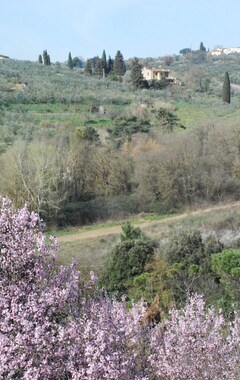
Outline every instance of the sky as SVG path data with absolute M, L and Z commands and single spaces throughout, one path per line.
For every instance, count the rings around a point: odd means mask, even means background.
M 240 47 L 240 0 L 110 0 L 0 0 L 0 53 L 15 59 L 36 61 L 46 48 L 53 62 L 65 62 L 70 51 L 73 57 L 79 56 L 85 59 L 98 55 L 102 56 L 103 48 L 113 59 L 118 49 L 122 52 L 125 59 L 136 57 L 155 57 L 178 54 L 180 49 L 187 48 L 198 49 L 201 41 L 207 49 L 211 50 L 217 46 L 230 47 Z

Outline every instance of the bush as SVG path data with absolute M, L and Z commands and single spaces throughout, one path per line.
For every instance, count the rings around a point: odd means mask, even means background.
M 144 270 L 145 264 L 153 257 L 155 243 L 145 236 L 139 228 L 134 228 L 129 222 L 122 226 L 123 232 L 119 240 L 113 249 L 109 256 L 106 269 L 102 276 L 101 285 L 111 292 L 118 292 L 121 294 L 125 293 L 135 276 L 140 275 Z

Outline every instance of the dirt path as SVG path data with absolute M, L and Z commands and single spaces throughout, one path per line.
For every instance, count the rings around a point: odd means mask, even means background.
M 221 211 L 227 209 L 233 208 L 240 207 L 240 201 L 236 202 L 223 205 L 218 205 L 210 207 L 205 209 L 201 209 L 194 211 L 187 212 L 174 216 L 163 219 L 158 221 L 154 221 L 144 222 L 140 224 L 138 222 L 137 226 L 139 226 L 143 229 L 148 227 L 152 225 L 165 224 L 180 220 L 190 216 L 200 215 L 209 213 L 213 211 Z M 70 242 L 78 240 L 82 240 L 92 238 L 96 238 L 109 235 L 113 235 L 120 234 L 122 229 L 121 230 L 121 225 L 110 227 L 106 227 L 88 231 L 83 230 L 78 233 L 75 233 L 62 236 L 58 238 L 60 242 Z

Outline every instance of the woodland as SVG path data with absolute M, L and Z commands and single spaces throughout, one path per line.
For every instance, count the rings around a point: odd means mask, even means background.
M 83 63 L 70 55 L 65 63 L 52 63 L 46 50 L 37 62 L 7 59 L 0 61 L 0 245 L 0 379 L 66 380 L 71 379 L 102 380 L 179 380 L 226 379 L 239 380 L 240 366 L 240 321 L 239 317 L 240 283 L 240 217 L 238 208 L 233 206 L 240 200 L 240 56 L 236 54 L 218 57 L 209 56 L 201 42 L 199 51 L 184 50 L 171 57 L 124 59 L 119 50 L 113 59 L 95 57 Z M 122 224 L 122 235 L 96 239 L 83 243 L 59 243 L 55 237 L 74 232 L 78 228 L 94 228 L 110 221 Z M 156 220 L 220 204 L 229 204 L 228 211 L 194 218 L 187 218 L 185 222 L 172 222 L 161 228 L 157 225 L 145 231 L 138 220 Z M 164 81 L 147 83 L 140 74 L 143 66 L 168 68 L 176 84 Z

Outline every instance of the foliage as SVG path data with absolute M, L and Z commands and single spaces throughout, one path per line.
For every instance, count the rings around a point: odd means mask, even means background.
M 212 265 L 213 269 L 217 274 L 220 278 L 220 280 L 224 286 L 229 297 L 230 297 L 230 301 L 236 304 L 239 304 L 240 296 L 240 250 L 236 249 L 228 249 L 223 251 L 212 256 Z
M 113 66 L 114 73 L 117 75 L 122 76 L 125 74 L 126 70 L 126 66 L 124 62 L 124 59 L 122 53 L 118 50 L 116 53 Z
M 104 69 L 103 65 L 103 61 L 98 57 L 97 57 L 94 69 L 94 74 L 100 77 L 104 76 L 103 75 L 103 69 Z
M 232 338 L 232 342 L 228 341 L 222 332 L 225 330 L 225 322 L 222 315 L 216 315 L 214 309 L 205 310 L 205 305 L 203 300 L 199 295 L 191 298 L 184 309 L 180 311 L 174 309 L 170 314 L 170 319 L 153 330 L 150 345 L 154 353 L 150 355 L 150 361 L 158 378 L 163 378 L 169 380 L 185 380 L 189 378 L 193 380 L 213 379 L 217 380 L 232 376 L 236 379 L 239 363 L 239 358 L 237 358 L 236 349 L 239 344 L 238 321 L 231 330 Z
M 75 57 L 72 59 L 73 67 L 77 68 L 81 68 L 83 67 L 83 63 L 81 59 L 79 57 Z
M 176 115 L 172 112 L 164 108 L 161 108 L 156 111 L 155 116 L 157 120 L 166 130 L 173 131 L 174 126 L 175 127 L 179 127 L 185 129 L 185 126 L 181 124 L 181 123 Z
M 71 52 L 69 52 L 67 64 L 69 68 L 69 69 L 73 69 L 73 60 L 71 54 Z
M 77 128 L 76 133 L 77 131 L 77 135 L 80 139 L 88 141 L 91 143 L 99 143 L 99 135 L 96 129 L 92 126 L 86 126 L 82 128 Z
M 230 104 L 231 100 L 231 91 L 230 80 L 228 72 L 226 72 L 224 77 L 223 90 L 223 101 L 226 103 Z
M 202 41 L 200 44 L 199 51 L 204 52 L 206 52 L 206 48 L 203 43 Z
M 50 56 L 47 51 L 48 50 L 44 50 L 43 53 L 43 62 L 45 66 L 49 66 L 51 65 Z
M 185 380 L 189 378 L 196 380 L 204 379 L 223 380 L 227 378 L 237 380 L 239 375 L 240 320 L 236 313 L 230 323 L 213 309 L 207 309 L 201 296 L 196 295 L 190 298 L 184 308 L 179 311 L 175 308 L 169 313 L 169 318 L 158 325 L 146 326 L 143 322 L 146 309 L 143 304 L 134 305 L 129 313 L 123 300 L 118 302 L 100 293 L 96 288 L 96 278 L 92 272 L 88 281 L 83 281 L 73 263 L 69 268 L 55 268 L 54 257 L 57 252 L 57 239 L 51 238 L 49 244 L 42 232 L 41 223 L 37 215 L 29 212 L 26 206 L 21 209 L 14 210 L 8 198 L 1 198 L 0 221 L 0 238 L 1 244 L 0 277 L 0 377 L 7 380 L 18 379 L 30 380 L 71 379 L 95 380 L 104 379 L 114 380 L 118 379 L 151 380 L 158 378 Z M 141 236 L 141 232 L 133 232 L 128 226 L 125 230 L 125 237 Z
M 189 48 L 184 48 L 180 50 L 179 53 L 180 54 L 184 55 L 190 53 L 191 51 L 191 49 Z
M 145 265 L 152 257 L 155 243 L 146 237 L 139 228 L 134 228 L 129 222 L 122 226 L 123 233 L 115 246 L 109 256 L 106 269 L 102 277 L 101 283 L 109 292 L 120 292 L 120 294 L 124 293 L 134 277 L 143 273 Z
M 111 140 L 113 140 L 118 143 L 118 145 L 122 144 L 125 140 L 130 141 L 132 137 L 133 134 L 141 132 L 146 133 L 148 133 L 150 129 L 150 122 L 146 118 L 138 117 L 134 115 L 123 115 L 120 117 L 116 118 L 114 122 L 114 126 L 112 128 L 108 128 L 107 131 Z
M 104 49 L 102 54 L 102 58 L 101 58 L 104 71 L 105 74 L 109 73 L 108 72 L 108 67 L 107 62 L 105 49 Z
M 131 64 L 131 82 L 133 86 L 137 89 L 147 88 L 148 86 L 148 84 L 146 80 L 145 81 L 142 72 L 142 66 L 139 62 L 138 58 L 135 57 L 132 61 Z
M 87 60 L 85 64 L 85 66 L 84 71 L 85 75 L 91 76 L 92 74 L 92 66 L 90 60 Z
M 167 282 L 175 301 L 180 304 L 185 303 L 187 295 L 198 291 L 205 295 L 206 299 L 212 302 L 212 293 L 215 292 L 215 303 L 218 297 L 222 297 L 224 292 L 219 289 L 219 285 L 215 280 L 215 275 L 211 269 L 211 256 L 217 249 L 221 249 L 221 243 L 213 237 L 208 237 L 206 243 L 203 241 L 201 232 L 198 230 L 191 231 L 182 231 L 172 236 L 164 251 L 164 256 L 168 262 L 167 275 Z

